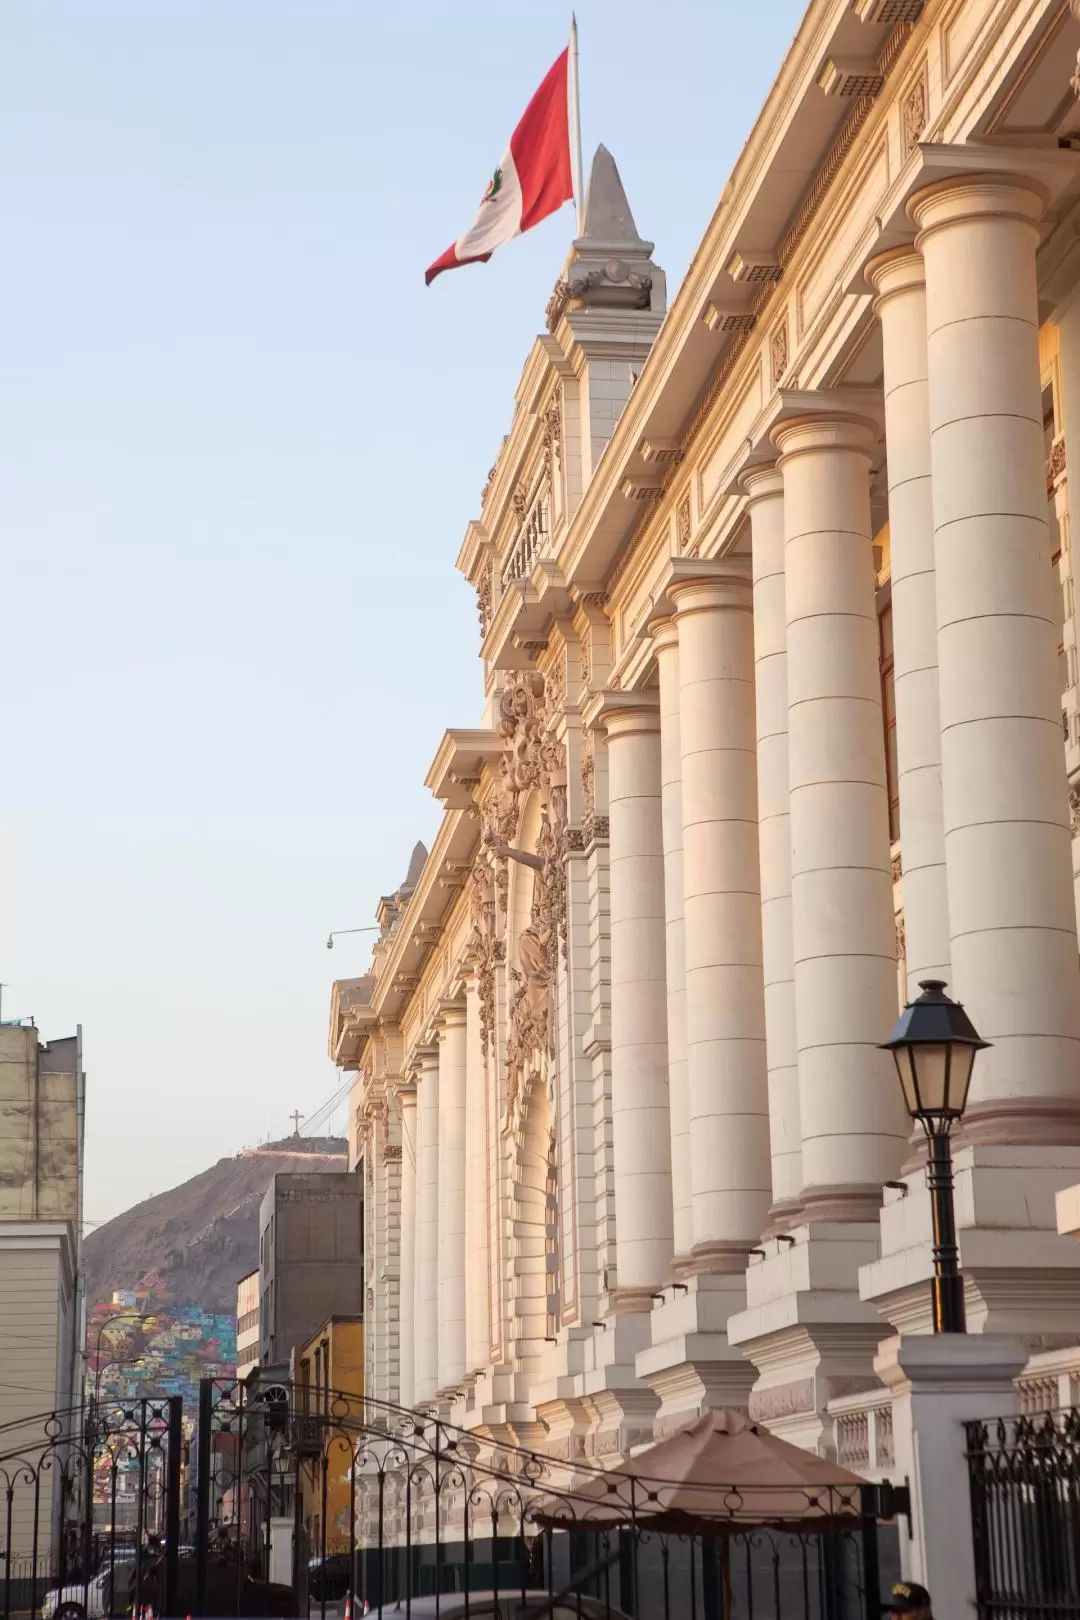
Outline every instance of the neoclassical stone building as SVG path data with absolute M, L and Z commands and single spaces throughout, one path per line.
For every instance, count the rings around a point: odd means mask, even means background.
M 1068 458 L 1080 427 L 1080 111 L 1073 85 L 1080 20 L 1063 0 L 813 0 L 673 303 L 603 147 L 594 160 L 585 216 L 522 372 L 513 418 L 456 561 L 477 592 L 486 701 L 470 728 L 446 730 L 426 780 L 444 810 L 433 846 L 381 909 L 371 976 L 334 987 L 330 1051 L 354 1072 L 352 1150 L 366 1177 L 369 1387 L 374 1395 L 565 1457 L 618 1455 L 716 1403 L 741 1405 L 790 1438 L 823 1451 L 881 1407 L 880 1341 L 929 1331 L 930 1214 L 919 1156 L 883 1040 L 920 979 L 945 978 L 986 1038 L 957 1155 L 960 1238 L 972 1332 L 1022 1334 L 1033 1379 L 1080 1340 L 1080 1249 L 1055 1231 L 1054 1193 L 1080 1180 L 1080 979 L 1074 885 L 1080 746 L 1076 608 L 1069 537 Z

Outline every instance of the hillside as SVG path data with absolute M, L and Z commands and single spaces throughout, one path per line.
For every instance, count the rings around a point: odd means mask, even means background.
M 271 1176 L 277 1172 L 341 1171 L 347 1168 L 346 1143 L 338 1138 L 292 1138 L 224 1159 L 175 1188 L 146 1200 L 94 1230 L 83 1243 L 88 1308 L 109 1300 L 114 1290 L 135 1290 L 149 1294 L 147 1305 L 160 1307 L 172 1301 L 190 1301 L 211 1312 L 235 1313 L 237 1280 L 258 1264 L 258 1208 Z

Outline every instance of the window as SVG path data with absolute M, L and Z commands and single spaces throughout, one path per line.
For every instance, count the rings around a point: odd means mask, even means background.
M 897 753 L 892 610 L 890 601 L 879 614 L 881 691 L 885 741 L 886 767 L 888 792 L 890 841 L 895 842 L 899 839 L 899 798 Z

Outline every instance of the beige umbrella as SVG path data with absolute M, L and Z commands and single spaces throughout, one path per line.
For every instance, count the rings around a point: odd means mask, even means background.
M 740 1532 L 758 1526 L 778 1525 L 786 1529 L 826 1528 L 837 1520 L 856 1521 L 862 1513 L 860 1487 L 866 1483 L 853 1473 L 774 1436 L 735 1410 L 719 1409 L 706 1413 L 691 1427 L 637 1455 L 614 1472 L 602 1474 L 557 1497 L 547 1497 L 531 1506 L 529 1518 L 550 1528 L 602 1530 L 633 1524 L 674 1531 Z

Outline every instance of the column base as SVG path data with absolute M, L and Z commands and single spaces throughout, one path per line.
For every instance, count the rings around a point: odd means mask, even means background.
M 779 1234 L 788 1234 L 805 1220 L 804 1205 L 801 1198 L 793 1199 L 776 1200 L 769 1210 L 764 1236 L 766 1240 Z
M 962 1141 L 968 1145 L 1048 1147 L 1080 1145 L 1080 1099 L 1017 1098 L 970 1104 L 965 1112 L 962 1123 Z
M 749 1416 L 792 1443 L 823 1456 L 834 1455 L 834 1423 L 828 1411 L 829 1401 L 881 1387 L 872 1365 L 882 1330 L 871 1306 L 858 1298 L 858 1268 L 878 1255 L 877 1221 L 801 1224 L 786 1241 L 771 1243 L 764 1259 L 751 1263 L 746 1274 L 747 1308 L 729 1320 L 727 1337 L 752 1360 L 758 1372 L 748 1398 Z
M 638 1379 L 648 1384 L 660 1402 L 654 1421 L 654 1438 L 661 1440 L 693 1423 L 705 1410 L 728 1406 L 745 1410 L 756 1371 L 743 1353 L 728 1342 L 727 1325 L 731 1316 L 746 1305 L 744 1276 L 699 1274 L 691 1278 L 685 1291 L 676 1290 L 651 1312 L 651 1344 L 637 1354 L 635 1365 Z
M 881 1184 L 846 1184 L 805 1187 L 799 1198 L 804 1222 L 825 1223 L 872 1223 L 877 1221 L 882 1202 Z
M 909 1480 L 912 1494 L 911 1535 L 899 1538 L 904 1576 L 928 1587 L 938 1614 L 971 1614 L 976 1605 L 970 1489 L 963 1420 L 1004 1416 L 1016 1411 L 1014 1382 L 1027 1356 L 1021 1342 L 1012 1336 L 947 1334 L 896 1337 L 882 1343 L 874 1365 L 878 1376 L 891 1392 L 895 1478 Z
M 1076 1303 L 1080 1274 L 1080 1245 L 1057 1233 L 1055 1193 L 1080 1179 L 1080 1146 L 994 1146 L 968 1142 L 954 1156 L 956 1222 L 969 1334 L 1001 1333 L 1020 1336 L 1033 1352 L 1076 1342 Z M 871 1303 L 896 1330 L 913 1336 L 932 1332 L 930 1285 L 933 1273 L 931 1207 L 924 1171 L 916 1170 L 905 1177 L 908 1193 L 888 1188 L 881 1216 L 881 1254 L 859 1270 L 860 1298 Z

